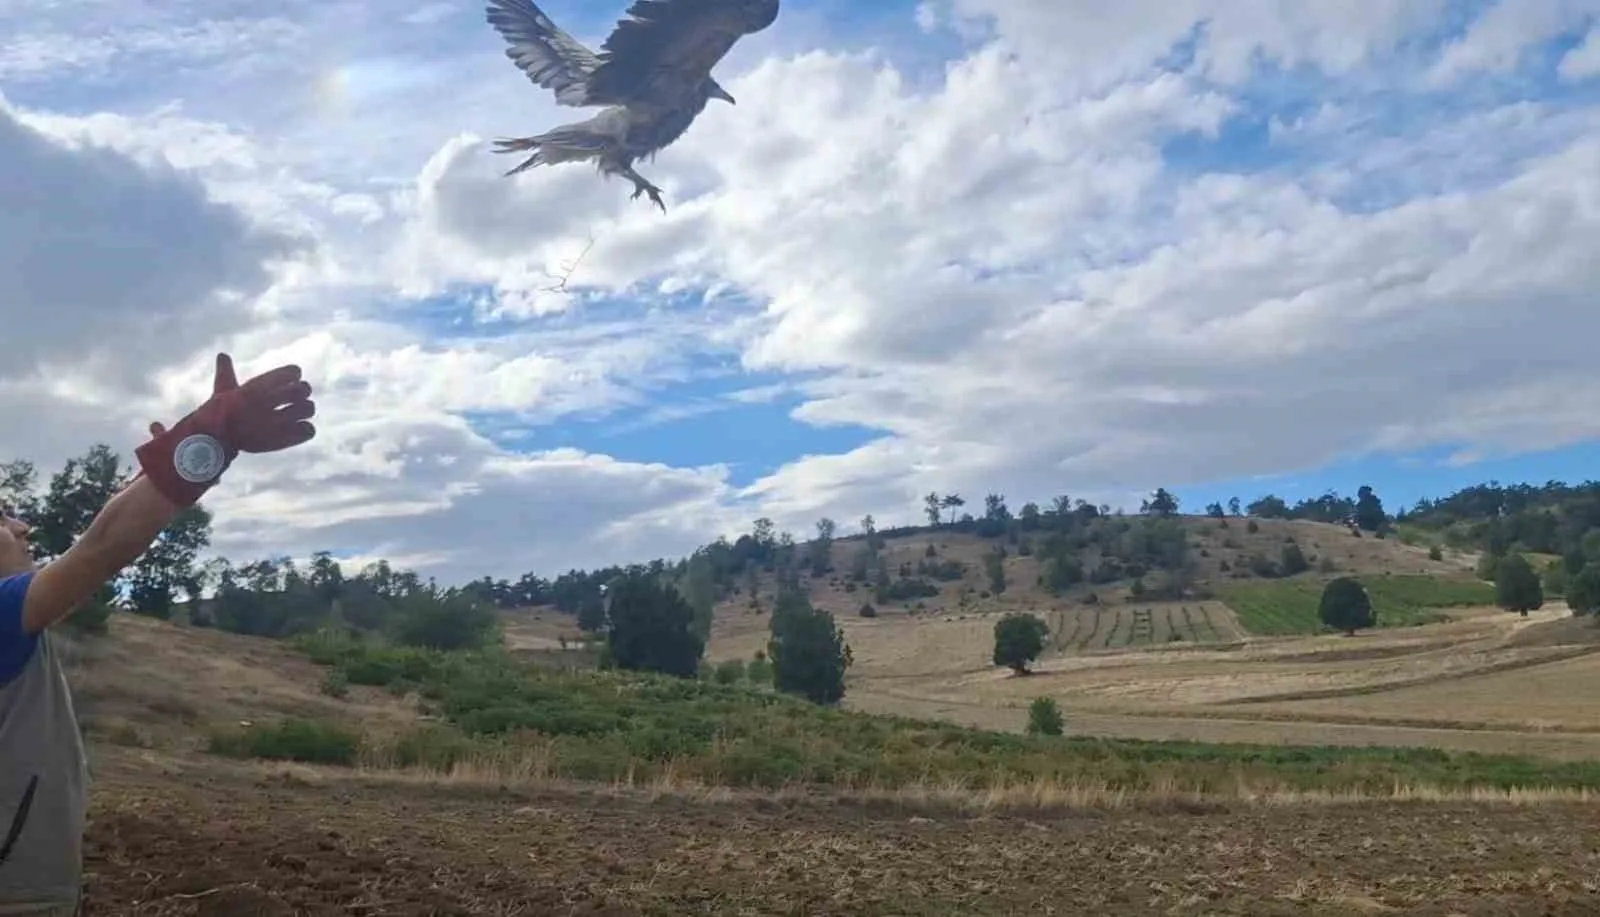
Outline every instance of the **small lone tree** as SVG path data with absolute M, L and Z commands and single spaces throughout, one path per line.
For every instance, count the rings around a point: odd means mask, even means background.
M 676 589 L 650 576 L 636 574 L 623 577 L 612 583 L 607 593 L 609 629 L 608 642 L 610 658 L 622 669 L 652 671 L 684 678 L 697 677 L 704 643 L 694 631 L 695 612 Z
M 1566 601 L 1574 616 L 1593 615 L 1600 611 L 1600 566 L 1589 564 L 1574 576 L 1570 578 L 1566 591 Z
M 1324 626 L 1345 632 L 1349 636 L 1353 636 L 1356 630 L 1376 626 L 1375 614 L 1368 593 L 1358 581 L 1350 577 L 1338 577 L 1328 582 L 1324 589 L 1319 602 L 1319 617 Z
M 1544 600 L 1543 587 L 1537 574 L 1524 556 L 1520 554 L 1510 554 L 1500 559 L 1495 570 L 1496 601 L 1500 608 L 1516 612 L 1525 617 L 1531 611 L 1541 608 Z
M 1054 699 L 1049 697 L 1037 697 L 1030 703 L 1026 732 L 1031 735 L 1045 735 L 1058 736 L 1063 733 L 1064 722 L 1058 706 Z
M 1001 618 L 994 627 L 995 644 L 992 658 L 995 665 L 1003 665 L 1011 668 L 1018 675 L 1029 675 L 1028 664 L 1037 658 L 1044 648 L 1044 641 L 1049 629 L 1044 621 L 1033 615 L 1024 613 L 1010 613 Z
M 841 700 L 845 693 L 844 672 L 853 663 L 853 655 L 831 613 L 813 608 L 804 592 L 796 589 L 785 589 L 779 594 L 770 623 L 770 637 L 767 650 L 773 666 L 773 683 L 779 691 L 802 696 L 817 704 L 831 705 Z
M 1354 521 L 1359 529 L 1374 532 L 1382 532 L 1387 522 L 1387 515 L 1380 500 L 1370 485 L 1362 485 L 1359 489 L 1354 515 Z

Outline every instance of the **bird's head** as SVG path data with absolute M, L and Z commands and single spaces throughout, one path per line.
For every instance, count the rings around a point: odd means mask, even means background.
M 706 81 L 706 93 L 709 98 L 718 99 L 726 102 L 732 105 L 736 105 L 736 101 L 732 95 L 713 79 L 708 78 Z

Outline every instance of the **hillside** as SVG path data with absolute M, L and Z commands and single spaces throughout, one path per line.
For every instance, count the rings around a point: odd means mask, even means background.
M 920 530 L 883 538 L 878 553 L 893 582 L 916 583 L 916 593 L 882 602 L 871 583 L 851 574 L 868 543 L 862 535 L 832 542 L 833 571 L 817 577 L 802 569 L 799 580 L 815 606 L 841 617 L 856 617 L 867 604 L 878 617 L 992 615 L 1022 610 L 1077 625 L 1076 614 L 1088 608 L 1134 609 L 1162 622 L 1146 637 L 1096 641 L 1056 629 L 1059 639 L 1080 648 L 1166 640 L 1167 633 L 1179 633 L 1187 640 L 1233 640 L 1243 633 L 1228 606 L 1243 584 L 1321 582 L 1334 575 L 1428 577 L 1447 582 L 1473 581 L 1477 553 L 1452 549 L 1442 550 L 1440 560 L 1431 559 L 1428 548 L 1366 533 L 1358 538 L 1345 526 L 1298 520 L 1257 520 L 1180 516 L 1165 521 L 1180 531 L 1184 553 L 1167 569 L 1147 569 L 1139 576 L 1121 575 L 1052 589 L 1048 577 L 1050 560 L 1040 558 L 1049 532 L 988 537 L 945 529 Z M 764 626 L 763 615 L 775 599 L 777 576 L 764 571 L 733 586 L 715 609 L 716 632 L 726 635 Z M 1073 548 L 1070 555 L 1092 578 L 1108 542 L 1125 540 L 1148 520 L 1114 517 L 1101 521 L 1110 532 Z M 1292 576 L 1282 575 L 1282 552 L 1292 545 L 1301 551 L 1310 569 Z M 1002 561 L 1005 589 L 996 595 L 987 566 L 990 557 L 1001 547 L 1008 552 Z M 1154 584 L 1173 578 L 1173 569 L 1182 570 L 1182 590 L 1169 598 Z M 752 604 L 751 581 L 757 586 Z

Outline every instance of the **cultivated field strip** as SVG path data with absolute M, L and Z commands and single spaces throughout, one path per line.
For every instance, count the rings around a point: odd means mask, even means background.
M 1051 647 L 1058 652 L 1073 652 L 1226 642 L 1237 639 L 1226 610 L 1216 603 L 1192 602 L 1118 606 L 1110 605 L 1084 606 L 1052 611 L 1046 620 L 1051 630 Z

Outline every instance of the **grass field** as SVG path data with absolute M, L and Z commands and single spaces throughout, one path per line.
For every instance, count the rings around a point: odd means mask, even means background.
M 1448 620 L 1442 609 L 1493 605 L 1494 587 L 1484 582 L 1415 575 L 1361 575 L 1356 578 L 1367 590 L 1373 604 L 1379 627 L 1406 627 Z M 1237 615 L 1240 625 L 1250 633 L 1260 635 L 1286 635 L 1316 633 L 1323 629 L 1318 616 L 1318 606 L 1325 579 L 1296 579 L 1275 581 L 1232 583 L 1219 587 L 1223 600 Z

